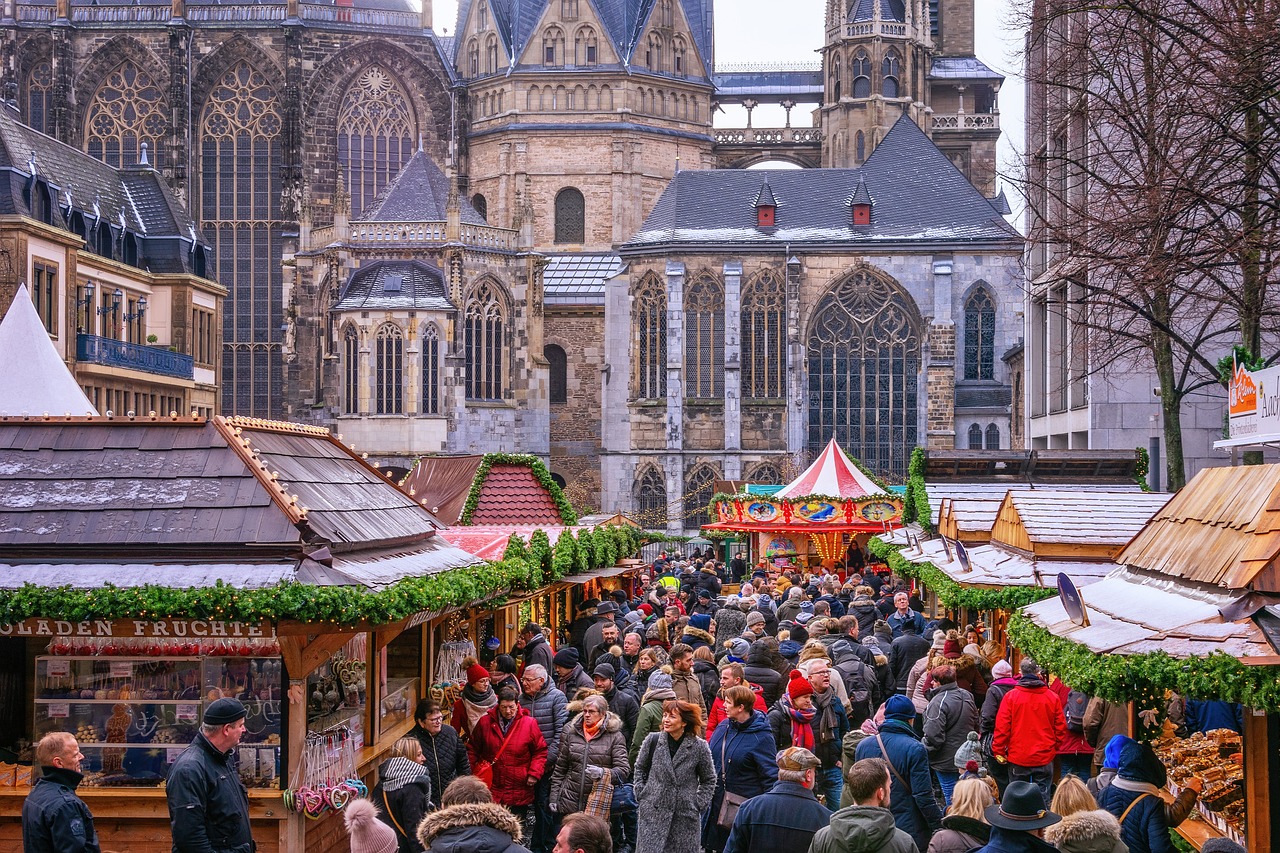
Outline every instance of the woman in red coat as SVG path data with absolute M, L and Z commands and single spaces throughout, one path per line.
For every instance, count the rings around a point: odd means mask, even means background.
M 495 803 L 508 807 L 522 822 L 527 819 L 529 808 L 534 800 L 535 786 L 545 771 L 548 748 L 537 722 L 518 702 L 518 693 L 506 687 L 498 694 L 498 704 L 479 719 L 472 731 L 467 747 L 473 773 L 479 776 L 478 767 L 482 761 L 492 765 L 492 782 L 490 786 Z

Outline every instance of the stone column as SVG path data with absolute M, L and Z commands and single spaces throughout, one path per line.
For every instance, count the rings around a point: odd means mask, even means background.
M 741 453 L 741 343 L 740 339 L 741 325 L 738 319 L 741 314 L 741 282 L 743 269 L 741 261 L 730 261 L 723 265 L 724 287 L 724 315 L 725 319 L 724 340 L 724 445 L 727 465 L 730 454 Z M 724 475 L 729 479 L 727 467 Z
M 926 358 L 926 405 L 927 447 L 939 449 L 953 449 L 955 445 L 955 396 L 956 330 L 953 318 L 953 303 L 952 258 L 936 258 L 933 264 L 933 317 L 927 333 L 928 348 Z
M 803 276 L 803 264 L 797 256 L 787 258 L 786 275 L 786 321 L 787 337 L 785 350 L 787 359 L 786 380 L 786 448 L 789 453 L 796 453 L 803 449 L 807 430 L 805 400 L 806 387 L 805 342 L 800 324 L 800 288 Z
M 683 356 L 684 352 L 683 297 L 685 278 L 685 264 L 669 260 L 666 265 L 667 289 L 667 357 L 666 374 L 667 378 L 666 445 L 667 454 L 664 461 L 668 502 L 668 532 L 678 534 L 682 532 L 684 515 L 683 414 Z

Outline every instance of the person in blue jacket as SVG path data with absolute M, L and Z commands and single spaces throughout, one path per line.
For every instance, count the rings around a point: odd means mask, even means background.
M 890 764 L 891 788 L 890 809 L 899 828 L 911 835 L 920 851 L 926 850 L 933 833 L 942 828 L 942 815 L 934 795 L 928 750 L 920 740 L 913 727 L 915 708 L 913 702 L 905 695 L 895 695 L 885 703 L 885 718 L 876 735 L 866 737 L 858 744 L 855 754 L 856 760 L 875 757 L 883 758 Z
M 776 757 L 777 751 L 771 728 L 765 715 L 755 709 L 755 693 L 746 685 L 737 685 L 724 692 L 726 718 L 720 722 L 709 743 L 717 779 L 716 790 L 704 821 L 702 842 L 704 848 L 715 853 L 723 852 L 729 830 L 718 825 L 718 818 L 726 791 L 748 798 L 759 796 L 772 788 L 778 777 Z
M 1217 700 L 1200 700 L 1188 699 L 1185 704 L 1185 717 L 1187 729 L 1191 733 L 1198 732 L 1205 733 L 1218 729 L 1229 729 L 1241 735 L 1243 718 L 1241 705 Z
M 1174 853 L 1164 803 L 1160 795 L 1165 773 L 1164 767 L 1150 746 L 1129 740 L 1121 749 L 1116 778 L 1096 795 L 1099 806 L 1121 820 L 1121 839 L 1131 853 Z

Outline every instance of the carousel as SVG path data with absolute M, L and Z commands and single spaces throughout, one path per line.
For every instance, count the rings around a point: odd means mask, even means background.
M 718 495 L 713 500 L 714 519 L 705 529 L 744 534 L 750 539 L 752 554 L 779 567 L 793 566 L 834 568 L 855 546 L 863 550 L 868 537 L 902 527 L 903 499 L 863 471 L 832 439 L 812 465 L 800 476 L 771 495 L 750 494 Z

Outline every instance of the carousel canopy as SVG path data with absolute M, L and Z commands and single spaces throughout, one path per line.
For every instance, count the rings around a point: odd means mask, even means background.
M 833 438 L 812 465 L 796 479 L 775 493 L 774 497 L 783 499 L 814 495 L 838 498 L 856 498 L 885 493 L 885 489 L 878 485 L 859 469 L 841 449 Z

